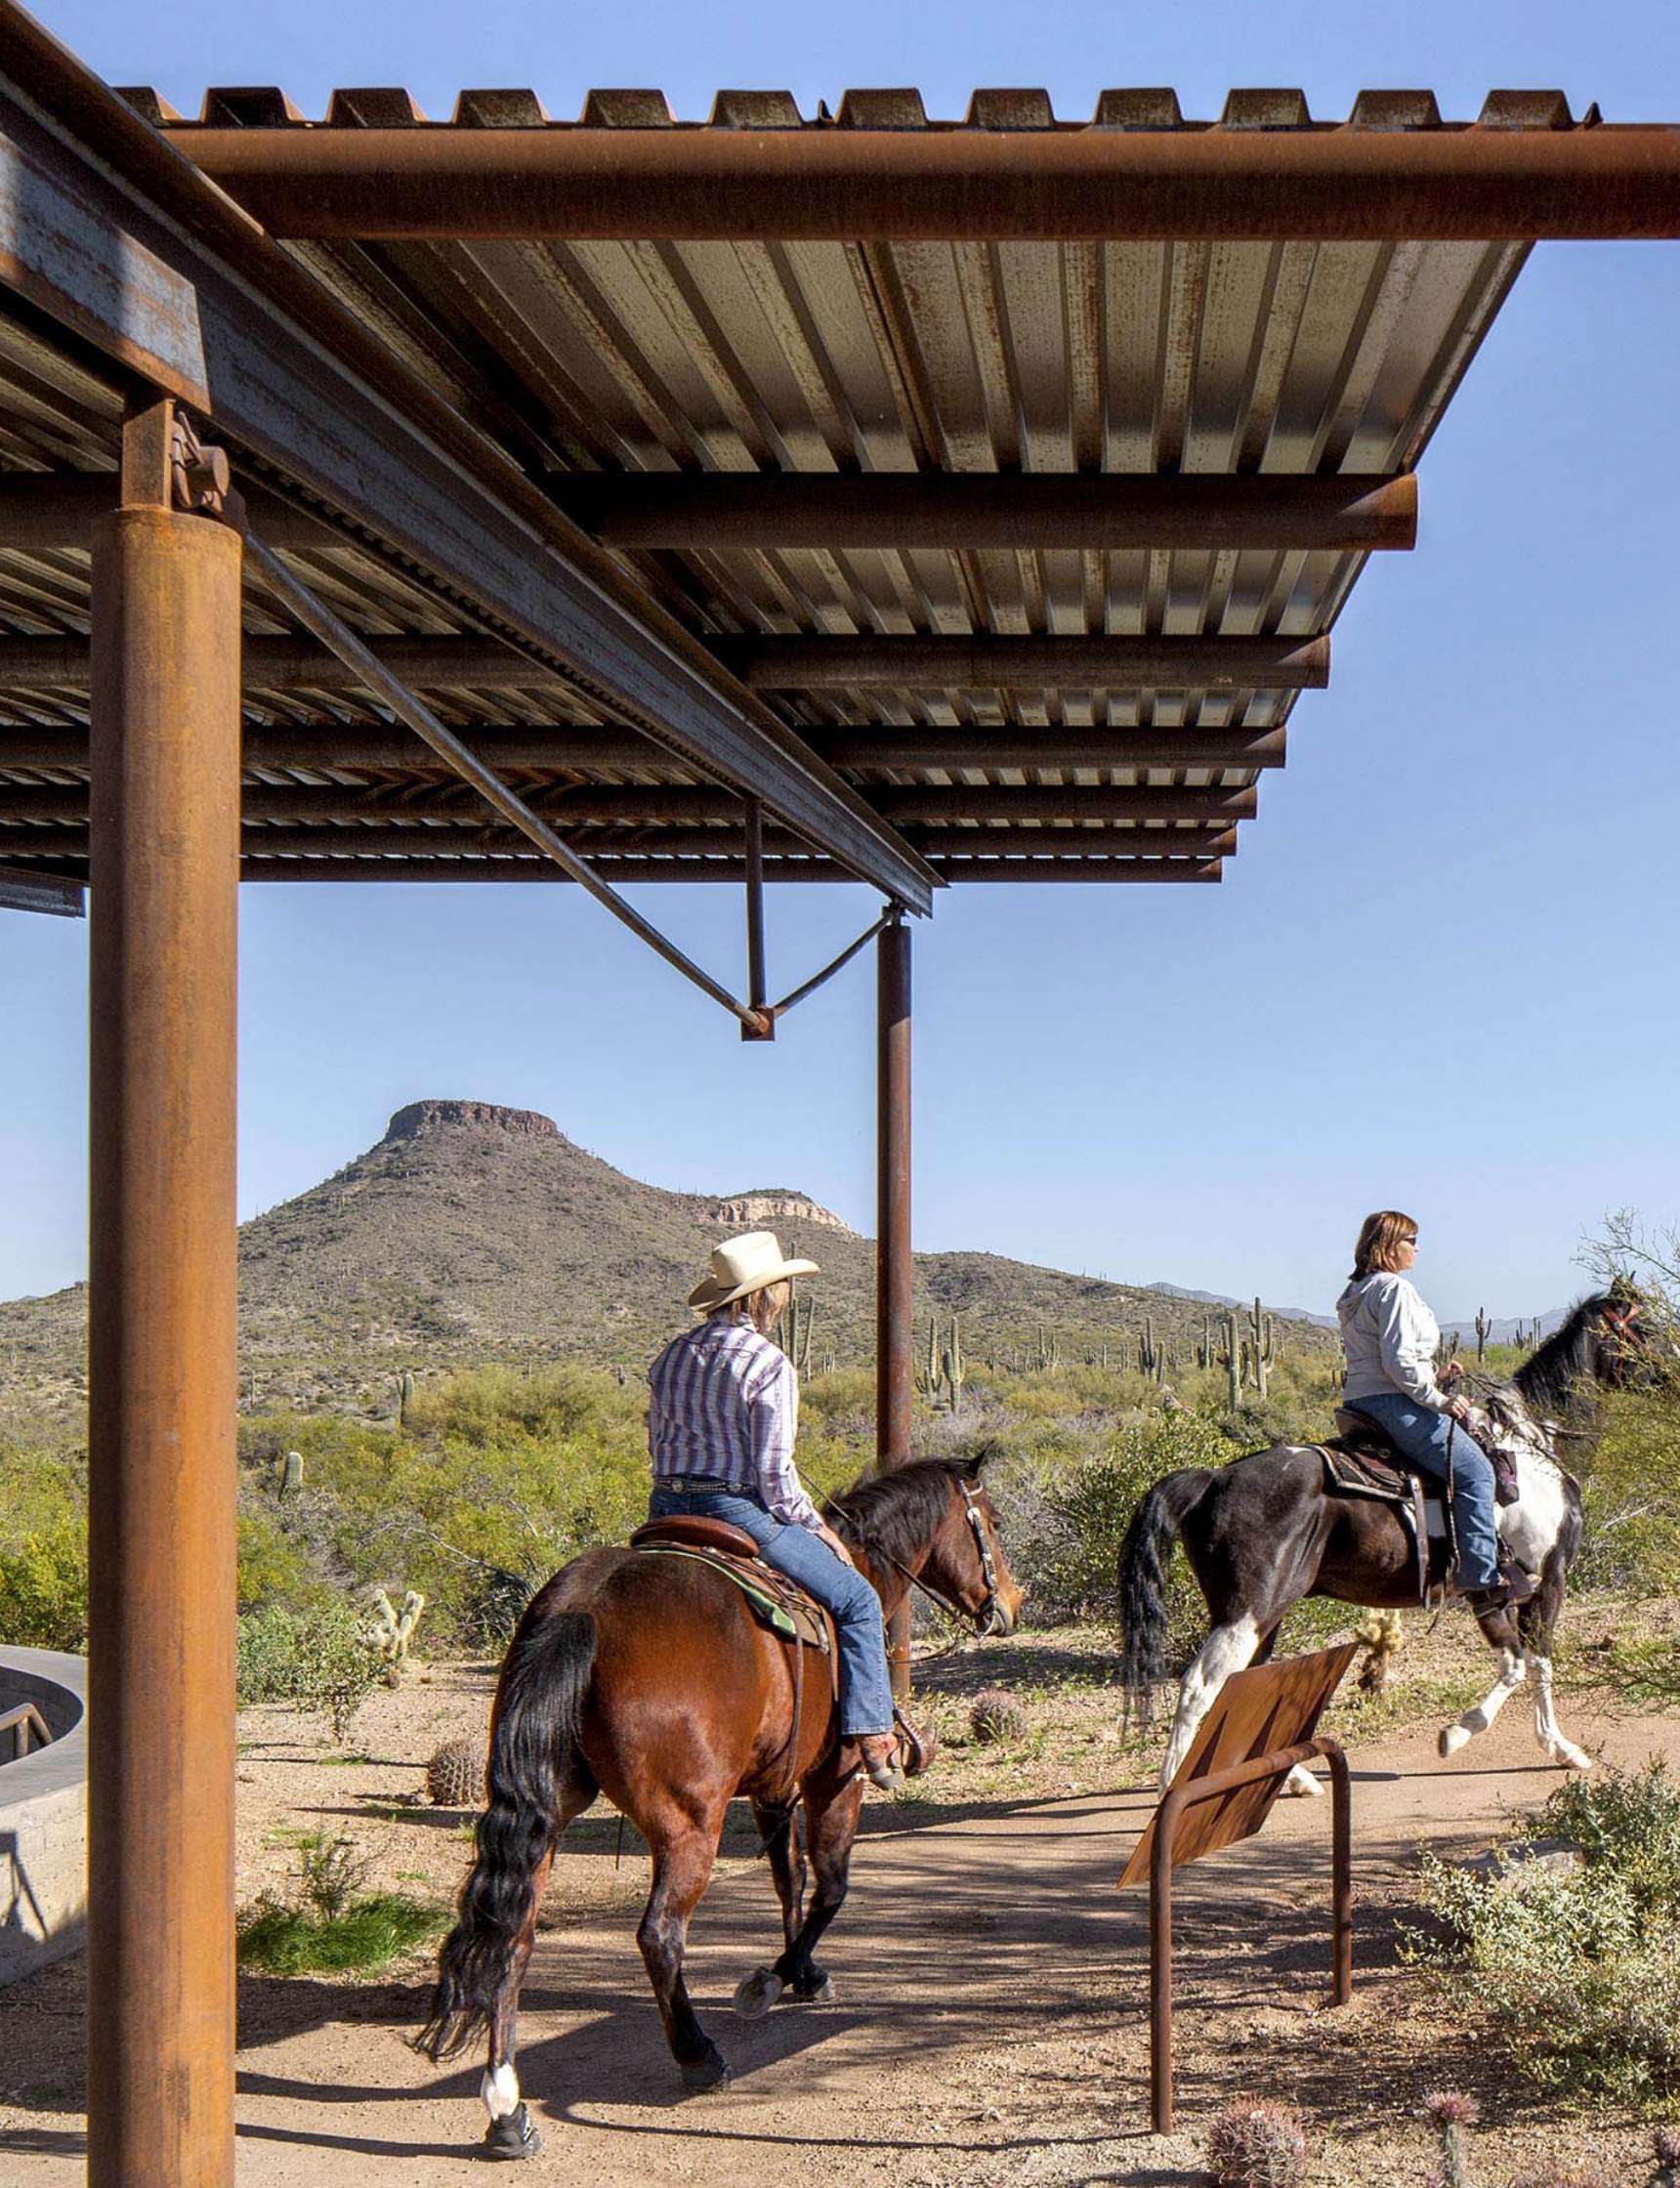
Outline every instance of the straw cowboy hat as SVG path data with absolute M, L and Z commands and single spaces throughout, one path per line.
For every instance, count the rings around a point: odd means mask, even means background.
M 689 1293 L 688 1305 L 701 1312 L 709 1312 L 783 1280 L 818 1273 L 818 1265 L 807 1259 L 785 1259 L 776 1234 L 759 1230 L 724 1241 L 712 1251 L 708 1275 Z

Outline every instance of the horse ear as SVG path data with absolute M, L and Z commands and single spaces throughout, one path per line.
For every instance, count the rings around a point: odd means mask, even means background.
M 996 1455 L 997 1446 L 993 1441 L 979 1446 L 969 1452 L 962 1462 L 963 1474 L 970 1480 L 978 1480 L 984 1467 Z

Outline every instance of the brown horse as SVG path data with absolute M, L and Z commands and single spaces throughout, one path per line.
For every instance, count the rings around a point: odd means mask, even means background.
M 756 1621 L 738 1588 L 713 1567 L 687 1559 L 608 1547 L 585 1553 L 553 1578 L 528 1606 L 505 1658 L 492 1716 L 484 1814 L 419 2047 L 437 2060 L 457 2053 L 487 2027 L 488 2062 L 481 2092 L 491 2119 L 484 2145 L 494 2157 L 530 2157 L 539 2145 L 513 2066 L 517 1998 L 534 1939 L 537 1910 L 561 1831 L 602 1792 L 639 1829 L 652 1855 L 652 1883 L 637 1937 L 685 2088 L 702 2091 L 728 2079 L 726 2062 L 697 2020 L 682 1977 L 687 1924 L 710 1878 L 729 1804 L 737 1795 L 750 1801 L 782 1909 L 784 1951 L 773 1966 L 747 1978 L 736 1995 L 737 2009 L 755 2016 L 779 1999 L 826 2000 L 832 1989 L 812 1952 L 842 1905 L 863 1790 L 855 1745 L 842 1742 L 827 1679 L 819 1674 L 796 1682 L 790 1646 Z M 985 1456 L 921 1461 L 861 1483 L 830 1507 L 835 1524 L 891 1616 L 916 1580 L 989 1634 L 1012 1632 L 1021 1602 L 980 1476 Z M 805 1907 L 807 1848 L 816 1890 Z

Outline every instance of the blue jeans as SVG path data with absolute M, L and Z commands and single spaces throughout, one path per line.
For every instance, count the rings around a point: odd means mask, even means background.
M 1380 1422 L 1407 1459 L 1429 1478 L 1445 1484 L 1450 1469 L 1454 1492 L 1454 1520 L 1458 1552 L 1457 1577 L 1460 1587 L 1478 1589 L 1496 1585 L 1499 1581 L 1493 1470 L 1490 1460 L 1462 1425 L 1398 1392 L 1360 1397 L 1347 1402 Z
M 766 1562 L 793 1579 L 835 1617 L 839 1651 L 841 1732 L 848 1739 L 888 1732 L 893 1727 L 893 1708 L 881 1602 L 869 1580 L 842 1561 L 814 1532 L 777 1519 L 761 1501 L 744 1494 L 696 1481 L 689 1487 L 655 1484 L 650 1503 L 650 1520 L 688 1515 L 714 1518 L 735 1525 L 752 1536 Z

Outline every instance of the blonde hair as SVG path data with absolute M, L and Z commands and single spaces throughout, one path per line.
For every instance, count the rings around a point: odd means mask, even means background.
M 791 1280 L 784 1278 L 708 1311 L 707 1319 L 746 1320 L 762 1333 L 768 1334 L 786 1308 L 792 1293 Z
M 1399 1272 L 1401 1248 L 1415 1243 L 1418 1226 L 1414 1218 L 1399 1210 L 1387 1209 L 1368 1214 L 1361 1228 L 1356 1245 L 1351 1281 L 1358 1282 L 1374 1272 Z

